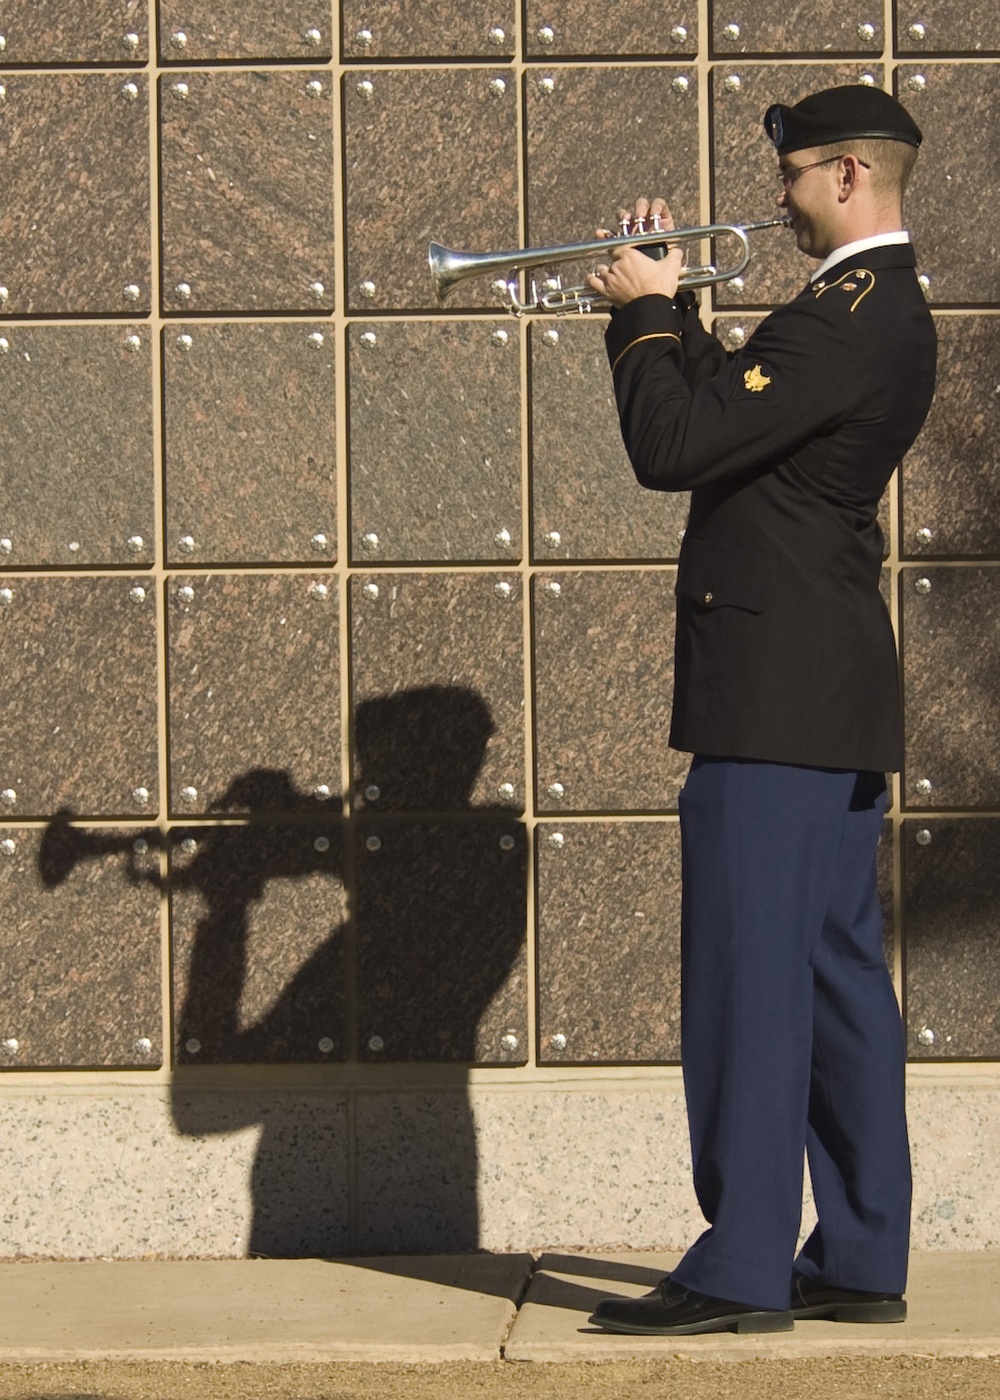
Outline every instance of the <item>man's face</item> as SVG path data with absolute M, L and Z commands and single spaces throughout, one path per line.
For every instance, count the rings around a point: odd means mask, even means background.
M 814 148 L 794 152 L 779 158 L 779 171 L 783 182 L 776 203 L 789 215 L 799 251 L 813 257 L 823 258 L 836 246 L 831 215 L 836 213 L 840 155 L 824 158 Z

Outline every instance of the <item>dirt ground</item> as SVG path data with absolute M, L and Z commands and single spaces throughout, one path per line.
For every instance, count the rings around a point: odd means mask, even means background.
M 1000 1400 L 1000 1359 L 888 1358 L 820 1358 L 812 1360 L 717 1363 L 681 1359 L 600 1363 L 451 1363 L 438 1365 L 340 1364 L 289 1365 L 108 1362 L 0 1365 L 0 1400 L 377 1400 L 874 1400 L 951 1400 Z

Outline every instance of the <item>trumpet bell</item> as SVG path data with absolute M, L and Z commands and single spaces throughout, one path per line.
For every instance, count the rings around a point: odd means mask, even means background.
M 475 262 L 478 255 L 459 252 L 432 240 L 428 249 L 428 262 L 435 294 L 439 302 L 443 302 L 453 286 L 465 276 L 473 275 L 475 268 L 469 269 L 469 262 Z

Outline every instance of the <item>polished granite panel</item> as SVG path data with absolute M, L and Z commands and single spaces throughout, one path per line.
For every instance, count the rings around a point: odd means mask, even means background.
M 463 821 L 440 825 L 369 821 L 359 824 L 355 854 L 358 955 L 358 1054 L 367 1062 L 427 1061 L 494 1064 L 523 1063 L 528 1059 L 526 958 L 527 844 L 525 828 L 517 821 Z
M 47 818 L 61 810 L 84 816 L 148 816 L 157 811 L 156 603 L 151 579 L 120 574 L 104 578 L 0 577 L 0 703 L 5 739 L 0 759 L 0 812 L 7 818 Z
M 620 210 L 639 196 L 668 195 L 677 227 L 699 224 L 697 77 L 693 69 L 643 65 L 631 67 L 554 67 L 551 72 L 533 68 L 524 74 L 528 242 L 533 247 L 593 242 L 598 226 L 614 227 Z M 598 259 L 593 255 L 580 262 L 573 261 L 538 270 L 540 280 L 551 272 L 561 276 L 565 286 L 579 285 Z
M 333 41 L 333 19 L 330 0 L 159 0 L 159 48 L 162 63 L 169 64 L 217 59 L 232 60 L 274 59 L 321 62 L 331 57 Z
M 996 557 L 1000 550 L 1000 447 L 995 429 L 998 395 L 995 369 L 1000 360 L 1000 319 L 995 315 L 936 316 L 938 340 L 938 377 L 935 398 L 922 432 L 906 458 L 901 472 L 902 554 L 911 557 Z
M 520 809 L 524 802 L 524 753 L 522 595 L 517 577 L 481 573 L 356 575 L 351 581 L 353 785 L 357 801 L 371 811 L 455 812 L 488 808 Z
M 438 307 L 427 263 L 429 239 L 462 250 L 503 250 L 518 247 L 517 92 L 510 70 L 444 68 L 353 72 L 345 75 L 343 92 L 345 156 L 348 308 L 357 311 Z M 486 277 L 463 281 L 448 296 L 447 309 L 496 306 Z
M 538 1012 L 539 1061 L 551 1063 L 654 1062 L 680 1059 L 680 828 L 676 822 L 589 823 L 543 824 L 537 828 Z
M 0 527 L 4 564 L 17 567 L 126 565 L 137 566 L 154 563 L 154 482 L 150 332 L 143 325 L 27 326 L 7 326 L 0 342 L 0 461 L 2 468 Z
M 167 583 L 170 727 L 171 811 L 176 813 L 298 811 L 322 814 L 340 810 L 339 668 L 337 582 L 334 574 L 292 574 L 172 576 Z
M 163 343 L 167 558 L 174 562 L 331 562 L 336 555 L 335 347 L 329 326 L 306 323 L 229 323 L 166 327 Z
M 0 903 L 4 910 L 4 932 L 0 947 L 0 1068 L 114 1066 L 152 1068 L 162 1060 L 159 833 L 153 830 L 76 827 L 57 819 L 44 828 L 0 828 Z
M 920 809 L 997 808 L 1000 804 L 1000 669 L 1000 569 L 934 566 L 904 568 L 899 573 L 902 620 L 902 647 L 906 729 L 906 754 L 903 788 L 903 807 Z
M 715 65 L 712 76 L 714 189 L 713 194 L 713 218 L 724 223 L 748 223 L 780 216 L 774 200 L 781 190 L 776 177 L 777 157 L 762 125 L 763 114 L 773 101 L 792 105 L 810 93 L 833 86 L 857 82 L 863 73 L 871 76 L 879 86 L 883 80 L 881 66 L 852 62 L 812 64 L 745 64 L 735 59 Z M 791 231 L 773 227 L 751 235 L 751 260 L 738 285 L 720 284 L 713 294 L 718 307 L 776 305 L 793 297 L 806 282 L 816 262 L 797 251 Z M 728 265 L 732 243 L 718 243 L 717 260 Z
M 1000 918 L 1000 822 L 994 819 L 911 819 L 903 823 L 903 898 L 904 902 L 906 1014 L 909 1052 L 914 1059 L 1000 1058 L 1000 956 L 997 929 Z
M 345 910 L 343 831 L 337 801 L 329 821 L 284 827 L 264 824 L 192 827 L 171 832 L 171 920 L 173 956 L 174 1056 L 182 1064 L 326 1062 L 346 1057 Z
M 581 317 L 546 325 L 537 322 L 530 327 L 532 552 L 536 561 L 603 559 L 676 559 L 688 512 L 688 493 L 655 492 L 638 485 L 623 446 L 603 335 L 604 320 Z
M 990 0 L 903 0 L 897 0 L 896 11 L 896 49 L 900 54 L 939 53 L 980 55 L 1000 51 L 1000 15 Z
M 0 15 L 0 25 L 5 41 L 0 68 L 16 65 L 95 63 L 110 66 L 131 63 L 145 63 L 148 58 L 148 0 L 87 0 L 64 6 L 43 5 L 37 0 L 4 0 Z
M 672 699 L 675 569 L 649 571 L 540 573 L 534 580 L 535 735 L 537 802 L 539 811 L 676 811 L 678 793 L 690 760 L 666 745 Z
M 925 134 L 921 151 L 907 191 L 906 216 L 917 249 L 918 270 L 929 279 L 928 296 L 932 303 L 991 305 L 1000 300 L 1000 265 L 995 248 L 994 211 L 1000 199 L 1000 172 L 993 140 L 983 140 L 983 133 L 994 133 L 1000 125 L 1000 66 L 996 63 L 936 63 L 929 65 L 900 65 L 895 73 L 896 92 Z
M 513 324 L 451 322 L 358 322 L 349 327 L 350 479 L 353 557 L 366 562 L 475 560 L 514 561 L 521 557 L 521 438 L 519 337 Z
M 892 816 L 887 816 L 883 824 L 877 852 L 877 872 L 878 892 L 883 922 L 883 950 L 890 973 L 894 972 L 898 960 L 900 935 L 896 925 L 896 915 L 894 881 L 895 836 Z M 892 799 L 890 790 L 889 799 L 890 808 Z
M 146 313 L 150 304 L 150 223 L 148 82 L 144 73 L 57 73 L 26 74 L 11 72 L 4 77 L 5 96 L 0 106 L 0 139 L 4 152 L 4 189 L 0 212 L 0 281 L 9 293 L 0 310 L 11 315 L 113 314 L 122 316 Z
M 430 7 L 421 0 L 341 0 L 342 55 L 345 62 L 367 62 L 395 58 L 448 58 L 477 57 L 493 61 L 513 57 L 516 19 L 513 0 L 442 0 Z
M 712 45 L 715 55 L 721 58 L 751 55 L 814 55 L 825 58 L 832 54 L 880 55 L 884 46 L 883 8 L 869 0 L 776 0 L 712 0 Z
M 248 72 L 206 71 L 167 75 L 161 79 L 161 176 L 162 295 L 165 312 L 228 310 L 330 311 L 334 306 L 334 254 L 332 86 L 328 71 L 299 69 Z
M 583 56 L 626 57 L 632 55 L 655 55 L 660 58 L 694 56 L 698 50 L 698 6 L 690 0 L 674 0 L 671 5 L 654 6 L 629 4 L 609 5 L 598 0 L 525 0 L 525 52 L 529 58 L 537 60 Z

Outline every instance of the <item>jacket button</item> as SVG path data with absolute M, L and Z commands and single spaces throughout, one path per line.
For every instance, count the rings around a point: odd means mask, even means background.
M 714 596 L 712 592 L 707 592 L 704 596 L 703 602 L 706 604 L 710 604 L 713 600 L 713 596 Z

